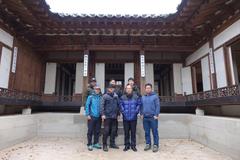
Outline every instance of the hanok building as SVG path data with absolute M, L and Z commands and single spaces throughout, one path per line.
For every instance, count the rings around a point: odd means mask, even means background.
M 129 77 L 133 77 L 143 93 L 145 83 L 153 83 L 155 92 L 159 94 L 164 112 L 194 112 L 197 107 L 205 109 L 206 114 L 240 116 L 240 110 L 239 86 L 240 76 L 240 2 L 236 0 L 182 0 L 176 13 L 163 16 L 153 15 L 132 16 L 110 15 L 68 15 L 52 13 L 44 0 L 0 0 L 0 95 L 1 113 L 6 114 L 14 113 L 23 107 L 32 107 L 35 112 L 42 111 L 58 111 L 79 112 L 90 78 L 95 77 L 103 91 L 111 77 L 125 85 Z

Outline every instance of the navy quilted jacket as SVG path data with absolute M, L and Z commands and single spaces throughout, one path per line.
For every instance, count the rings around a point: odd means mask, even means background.
M 132 96 L 127 96 L 125 93 L 121 98 L 120 100 L 121 112 L 123 116 L 123 119 L 127 121 L 136 120 L 137 120 L 137 116 L 140 110 L 141 100 L 136 94 L 130 95 Z

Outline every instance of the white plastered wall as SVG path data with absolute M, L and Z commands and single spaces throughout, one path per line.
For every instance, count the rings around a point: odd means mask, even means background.
M 213 40 L 214 46 L 215 49 L 222 45 L 231 39 L 239 35 L 240 33 L 240 19 L 227 28 L 222 32 L 216 36 L 215 36 Z
M 200 59 L 208 54 L 210 49 L 209 47 L 209 43 L 208 42 L 206 43 L 192 54 L 186 58 L 186 66 L 188 66 L 196 61 Z

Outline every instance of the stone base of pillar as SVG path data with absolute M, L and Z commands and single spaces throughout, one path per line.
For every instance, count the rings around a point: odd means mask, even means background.
M 32 110 L 30 109 L 32 108 L 25 108 L 22 110 L 22 114 L 25 115 L 30 115 Z
M 5 106 L 4 105 L 0 105 L 0 115 L 3 114 L 4 114 L 5 108 Z
M 85 115 L 85 109 L 83 105 L 80 109 L 80 115 Z
M 205 115 L 204 110 L 200 108 L 196 108 L 195 113 L 196 115 L 203 116 Z

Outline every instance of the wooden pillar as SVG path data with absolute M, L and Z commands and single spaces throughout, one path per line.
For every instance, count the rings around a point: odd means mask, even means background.
M 223 47 L 224 53 L 225 64 L 226 70 L 227 84 L 229 86 L 233 85 L 233 80 L 231 66 L 232 64 L 230 58 L 230 54 L 229 49 L 228 47 L 224 45 Z
M 60 85 L 61 80 L 60 82 L 61 78 L 60 76 L 61 76 L 60 72 L 61 72 L 60 66 L 61 65 L 57 64 L 57 69 L 56 73 L 57 71 L 56 76 L 56 93 L 59 97 L 60 93 L 60 89 L 61 83 Z
M 72 97 L 72 75 L 70 74 L 68 78 L 68 95 L 71 95 Z
M 88 70 L 89 64 L 89 50 L 84 50 L 84 55 L 83 70 L 83 86 L 82 101 L 82 105 L 84 105 L 86 100 L 86 95 L 88 83 L 88 78 L 89 74 Z
M 145 54 L 144 50 L 141 50 L 139 56 L 140 54 L 139 58 L 140 62 L 140 88 L 141 94 L 144 94 L 145 90 L 144 92 L 145 86 Z
M 61 96 L 64 96 L 65 92 L 65 83 L 66 73 L 64 72 L 62 72 L 62 82 L 61 86 L 62 88 L 61 92 Z
M 194 66 L 191 67 L 192 79 L 193 93 L 197 93 L 198 92 L 197 87 L 197 77 L 196 73 L 197 75 L 196 71 L 196 67 Z

